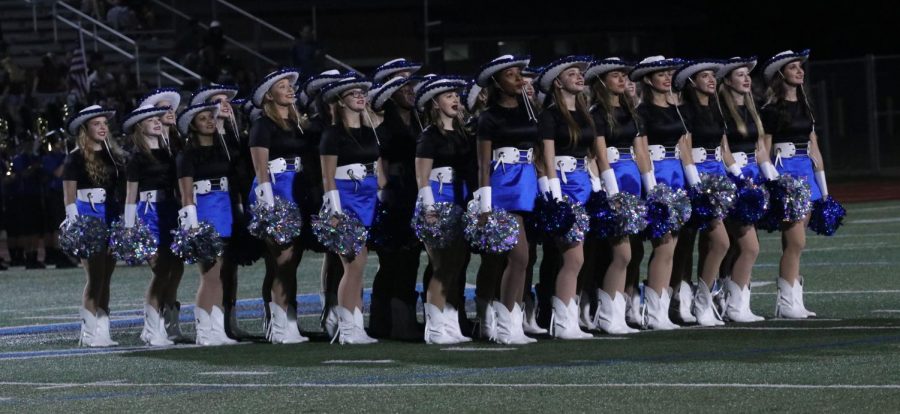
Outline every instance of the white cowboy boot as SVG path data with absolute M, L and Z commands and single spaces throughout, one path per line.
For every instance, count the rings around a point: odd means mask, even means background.
M 801 307 L 796 298 L 798 294 L 794 291 L 799 288 L 799 282 L 792 286 L 787 280 L 780 277 L 777 280 L 778 295 L 776 301 L 776 309 L 775 313 L 777 318 L 796 319 L 805 319 L 809 316 Z
M 519 340 L 523 341 L 527 343 L 533 343 L 537 342 L 537 339 L 532 338 L 524 334 L 523 323 L 525 316 L 524 308 L 520 307 L 518 303 L 514 303 L 513 309 L 511 312 L 513 336 Z
M 616 291 L 616 295 L 613 300 L 614 318 L 613 320 L 617 327 L 616 329 L 626 334 L 641 332 L 639 331 L 641 330 L 632 328 L 626 323 L 626 297 L 621 293 Z
M 195 343 L 201 346 L 217 346 L 221 344 L 214 332 L 213 322 L 210 314 L 199 306 L 194 306 L 195 330 L 196 334 Z
M 227 336 L 224 327 L 224 314 L 221 308 L 217 306 L 213 306 L 210 316 L 212 323 L 212 327 L 213 329 L 211 335 L 222 345 L 231 345 L 236 344 L 239 342 L 232 339 Z
M 626 323 L 632 326 L 636 326 L 641 328 L 645 328 L 645 319 L 642 310 L 641 295 L 639 291 L 635 291 L 633 295 L 629 296 L 626 296 L 625 301 L 626 302 L 625 317 Z
M 85 308 L 80 308 L 79 312 L 81 319 L 81 330 L 79 340 L 79 345 L 87 347 L 101 347 L 110 346 L 101 341 L 100 341 L 97 335 L 98 329 L 98 321 L 97 316 Z
M 180 303 L 176 302 L 175 304 L 164 306 L 162 310 L 165 329 L 167 334 L 168 339 L 174 342 L 186 341 L 180 329 Z
M 805 281 L 802 275 L 799 276 L 795 285 L 795 300 L 803 312 L 806 313 L 807 317 L 816 317 L 816 313 L 809 310 L 805 307 L 803 296 L 804 288 L 804 283 Z
M 579 309 L 578 316 L 578 321 L 579 327 L 588 331 L 597 330 L 598 328 L 590 311 L 590 299 L 586 291 L 583 291 L 580 296 L 580 299 L 576 302 Z
M 441 310 L 429 302 L 424 304 L 425 318 L 426 320 L 424 338 L 426 344 L 430 344 L 445 345 L 458 343 L 458 340 L 448 332 L 445 310 Z
M 660 295 L 653 289 L 648 286 L 644 289 L 647 306 L 647 325 L 649 329 L 658 330 L 670 330 L 677 329 L 680 327 L 670 321 L 668 314 L 669 305 L 670 301 L 668 288 Z
M 530 343 L 529 341 L 516 335 L 516 331 L 514 327 L 513 314 L 502 302 L 497 301 L 493 301 L 490 306 L 494 314 L 495 329 L 494 327 L 495 336 L 490 339 L 500 344 L 513 345 L 522 345 Z
M 537 335 L 542 334 L 546 334 L 547 330 L 539 326 L 536 321 L 536 305 L 534 299 L 531 295 L 526 295 L 524 305 L 525 316 L 523 320 L 523 333 Z
M 112 340 L 111 336 L 110 321 L 109 316 L 106 311 L 102 309 L 97 309 L 97 340 L 101 341 L 106 346 L 117 346 L 120 344 L 117 342 Z
M 141 341 L 148 346 L 167 346 L 172 345 L 175 343 L 168 339 L 164 323 L 161 319 L 158 311 L 149 304 L 144 304 L 144 325 L 140 337 Z
M 742 288 L 728 277 L 725 282 L 725 286 L 727 294 L 724 316 L 731 321 L 741 323 L 747 323 L 761 321 L 765 319 L 752 313 L 750 309 L 750 294 L 749 285 Z
M 692 313 L 692 304 L 694 297 L 693 289 L 690 283 L 686 281 L 681 281 L 675 294 L 672 299 L 671 314 L 675 315 L 676 320 L 679 320 L 683 323 L 695 323 L 698 321 Z
M 568 305 L 562 302 L 557 296 L 552 297 L 552 304 L 553 308 L 552 312 L 550 333 L 553 337 L 561 339 L 586 339 L 593 336 L 582 331 L 579 326 L 578 321 L 579 315 L 578 307 L 571 298 Z
M 721 326 L 725 324 L 717 318 L 713 309 L 713 304 L 712 295 L 704 280 L 699 279 L 697 288 L 691 310 L 699 325 L 708 327 L 711 326 Z
M 613 299 L 602 289 L 597 289 L 598 304 L 598 308 L 594 318 L 594 322 L 596 327 L 609 334 L 626 334 L 638 331 L 628 327 L 625 321 L 625 302 L 623 297 L 616 291 L 616 299 L 621 299 L 622 313 L 618 313 L 618 303 Z
M 457 309 L 448 303 L 445 303 L 443 314 L 446 332 L 456 339 L 459 343 L 472 341 L 473 340 L 463 334 L 459 325 L 459 315 Z
M 271 343 L 278 344 L 292 344 L 306 342 L 308 338 L 301 336 L 299 332 L 296 322 L 292 322 L 283 308 L 274 302 L 269 303 L 271 318 L 269 323 L 270 327 L 270 335 L 269 339 Z
M 369 337 L 362 328 L 362 315 L 357 307 L 353 312 L 341 306 L 335 306 L 334 310 L 338 318 L 338 328 L 335 336 L 332 341 L 338 340 L 341 345 L 346 344 L 350 345 L 359 344 L 370 344 L 378 341 Z M 356 313 L 359 313 L 360 324 L 357 326 L 357 317 Z

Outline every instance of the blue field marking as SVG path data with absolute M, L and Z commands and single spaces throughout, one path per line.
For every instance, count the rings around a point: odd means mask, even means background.
M 27 359 L 45 357 L 70 356 L 90 355 L 101 354 L 121 353 L 133 351 L 141 351 L 150 349 L 146 347 L 110 347 L 108 348 L 77 348 L 57 350 L 30 351 L 12 352 L 6 352 L 0 353 L 0 360 L 17 359 Z
M 0 329 L 0 337 L 6 336 L 72 332 L 80 330 L 80 322 L 66 322 L 37 325 L 6 327 Z M 239 319 L 249 319 L 262 318 L 264 314 L 262 307 L 264 303 L 260 297 L 253 299 L 245 299 L 237 301 L 237 315 Z M 128 316 L 136 316 L 133 318 L 110 320 L 111 329 L 130 328 L 143 325 L 143 310 L 135 310 L 113 311 L 111 316 L 115 317 Z M 322 310 L 320 295 L 316 294 L 303 294 L 297 296 L 298 314 L 303 315 L 313 315 L 320 314 Z M 193 322 L 193 304 L 184 304 L 181 309 L 180 322 Z M 366 308 L 371 302 L 371 288 L 363 291 L 363 303 Z M 465 293 L 468 303 L 474 303 L 474 288 L 466 288 Z M 421 292 L 422 286 L 418 283 L 417 290 Z

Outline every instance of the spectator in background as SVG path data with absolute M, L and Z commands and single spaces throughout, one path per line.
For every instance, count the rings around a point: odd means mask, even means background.
M 224 53 L 224 43 L 225 43 L 223 31 L 220 22 L 214 19 L 210 24 L 202 45 L 204 49 L 209 49 L 219 57 Z
M 64 67 L 57 62 L 54 53 L 48 52 L 41 58 L 41 66 L 36 70 L 32 86 L 33 93 L 49 94 L 61 92 L 65 92 L 64 81 L 66 72 Z
M 107 23 L 112 27 L 118 30 L 122 30 L 138 28 L 138 23 L 136 13 L 121 1 L 123 0 L 107 0 L 110 6 L 106 16 Z
M 307 75 L 319 72 L 318 67 L 319 60 L 323 54 L 322 49 L 315 37 L 312 27 L 308 24 L 303 24 L 291 49 L 291 54 L 290 59 L 293 66 L 299 69 L 301 73 Z

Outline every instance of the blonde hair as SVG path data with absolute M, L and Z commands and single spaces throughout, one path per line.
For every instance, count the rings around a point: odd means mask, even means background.
M 88 137 L 87 124 L 89 120 L 80 126 L 76 140 L 77 145 L 81 150 L 85 163 L 85 170 L 88 176 L 93 182 L 102 187 L 111 184 L 111 179 L 108 165 L 97 157 L 94 151 L 89 148 L 91 139 Z M 113 162 L 117 166 L 123 163 L 124 153 L 119 146 L 108 137 L 101 145 L 106 145 Z
M 738 107 L 734 97 L 735 91 L 723 83 L 719 87 L 719 95 L 724 102 L 727 109 L 728 114 L 733 120 L 739 134 L 746 138 L 748 134 L 747 124 L 737 111 Z M 765 135 L 763 124 L 752 95 L 753 94 L 749 93 L 742 93 L 744 100 L 744 105 L 747 109 L 757 129 L 759 138 Z

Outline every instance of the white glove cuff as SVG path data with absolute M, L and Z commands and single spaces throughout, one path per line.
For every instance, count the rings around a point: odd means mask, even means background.
M 134 227 L 137 213 L 136 204 L 126 204 L 124 208 L 124 228 L 130 228 Z
M 427 210 L 432 210 L 435 202 L 432 189 L 430 185 L 420 188 L 418 191 L 418 199 Z
M 344 213 L 341 207 L 340 196 L 338 190 L 332 190 L 325 193 L 325 198 L 326 208 L 328 212 Z
M 561 200 L 562 198 L 561 183 L 559 178 L 550 178 L 548 181 L 549 188 L 551 195 L 552 199 L 557 200 Z
M 257 198 L 257 202 L 265 204 L 267 206 L 274 206 L 274 195 L 271 182 L 267 182 L 259 184 L 254 190 Z
M 642 183 L 646 191 L 652 190 L 657 184 L 653 171 L 649 171 L 641 175 L 642 179 Z
M 71 203 L 65 206 L 66 217 L 70 219 L 73 219 L 79 215 L 78 209 L 76 203 Z
M 823 197 L 828 197 L 828 189 L 824 170 L 814 172 L 816 182 Z
M 688 184 L 692 186 L 700 183 L 700 179 L 698 170 L 694 164 L 689 164 L 684 167 L 685 177 Z
M 488 186 L 480 188 L 477 192 L 477 198 L 479 201 L 479 211 L 482 213 L 486 213 L 492 210 L 492 197 L 491 187 Z
M 610 168 L 601 172 L 601 176 L 608 195 L 613 195 L 618 193 L 619 189 L 616 176 L 614 170 Z

